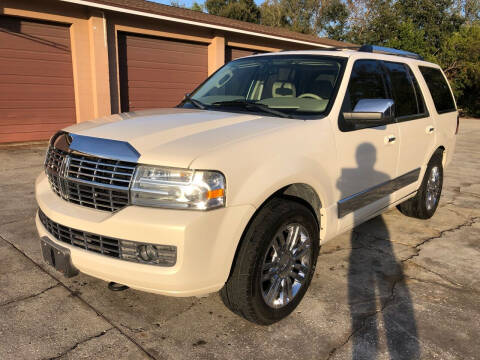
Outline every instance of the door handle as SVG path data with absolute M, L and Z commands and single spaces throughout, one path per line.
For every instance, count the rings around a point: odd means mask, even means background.
M 435 130 L 436 129 L 432 126 L 430 125 L 426 127 L 426 133 L 428 134 L 432 134 Z
M 393 135 L 389 135 L 385 137 L 384 141 L 386 145 L 390 144 L 395 143 L 396 139 L 397 138 Z

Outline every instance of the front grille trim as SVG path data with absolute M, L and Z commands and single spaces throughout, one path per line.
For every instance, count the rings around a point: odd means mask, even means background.
M 39 209 L 38 213 L 40 221 L 48 232 L 58 241 L 77 247 L 103 255 L 121 259 L 122 256 L 121 251 L 121 240 L 116 238 L 108 237 L 68 227 L 57 223 L 50 219 Z
M 60 197 L 66 201 L 82 206 L 104 211 L 115 212 L 130 204 L 130 187 L 137 164 L 120 160 L 108 159 L 76 152 L 69 152 L 58 149 L 51 145 L 48 150 L 45 161 L 45 170 L 52 190 Z
M 167 267 L 175 266 L 177 261 L 177 247 L 173 245 L 168 245 L 154 244 L 160 253 L 157 260 L 150 262 L 142 260 L 138 255 L 137 250 L 137 246 L 142 245 L 152 245 L 152 244 L 127 240 L 96 234 L 62 225 L 52 220 L 39 208 L 38 211 L 38 216 L 41 223 L 47 231 L 55 240 L 84 250 L 124 261 L 147 265 Z

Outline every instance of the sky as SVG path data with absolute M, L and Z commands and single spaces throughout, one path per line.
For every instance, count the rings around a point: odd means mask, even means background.
M 195 0 L 178 0 L 178 3 L 182 5 L 184 5 L 188 7 L 191 7 Z M 151 1 L 163 4 L 170 5 L 171 1 L 169 0 L 148 0 Z M 255 0 L 256 4 L 259 5 L 264 1 L 262 0 Z M 198 3 L 204 3 L 204 0 L 197 0 Z

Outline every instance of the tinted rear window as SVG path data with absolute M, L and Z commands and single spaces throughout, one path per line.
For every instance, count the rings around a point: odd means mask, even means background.
M 454 100 L 450 90 L 446 81 L 443 75 L 439 69 L 427 67 L 420 66 L 419 68 L 426 82 L 433 99 L 436 109 L 438 113 L 443 113 L 447 112 L 456 111 Z

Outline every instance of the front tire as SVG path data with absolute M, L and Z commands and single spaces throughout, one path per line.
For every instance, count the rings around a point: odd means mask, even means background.
M 315 218 L 309 208 L 295 201 L 279 198 L 273 198 L 256 215 L 243 237 L 231 275 L 221 292 L 221 297 L 225 305 L 235 313 L 256 324 L 267 325 L 274 323 L 288 316 L 298 305 L 307 291 L 314 273 L 319 250 L 319 227 Z
M 438 206 L 440 199 L 443 183 L 443 168 L 442 164 L 443 154 L 441 151 L 437 151 L 432 157 L 429 162 L 421 185 L 415 197 L 412 198 L 399 205 L 398 208 L 404 215 L 421 219 L 428 219 L 433 216 Z

